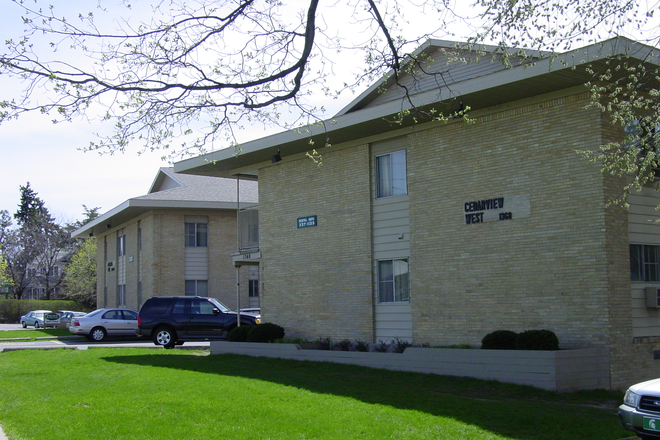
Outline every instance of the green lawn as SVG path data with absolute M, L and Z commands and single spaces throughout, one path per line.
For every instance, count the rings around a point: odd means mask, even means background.
M 621 397 L 619 393 L 601 391 L 572 394 L 560 394 L 494 382 L 373 369 L 326 363 L 314 363 L 230 355 L 208 355 L 208 351 L 94 348 L 84 351 L 70 349 L 13 351 L 0 354 L 0 421 L 10 439 L 250 439 L 547 439 L 612 440 L 632 436 L 617 425 L 616 409 Z

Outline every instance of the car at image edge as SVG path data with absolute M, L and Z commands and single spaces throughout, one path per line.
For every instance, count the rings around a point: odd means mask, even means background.
M 73 318 L 69 325 L 69 331 L 75 335 L 82 335 L 92 341 L 99 342 L 104 340 L 110 336 L 136 336 L 138 313 L 130 309 L 114 308 L 104 308 L 98 309 L 83 316 Z
M 618 414 L 620 423 L 623 428 L 634 432 L 641 440 L 647 440 L 660 439 L 660 379 L 654 379 L 633 385 L 626 391 L 623 404 L 619 406 Z
M 216 299 L 207 297 L 177 296 L 170 297 L 163 296 L 148 298 L 139 311 L 137 334 L 152 339 L 155 345 L 172 348 L 176 345 L 182 345 L 185 341 L 214 340 L 226 339 L 227 333 L 237 326 L 238 320 L 236 312 L 230 310 Z M 241 325 L 255 325 L 260 323 L 260 318 L 248 313 L 240 315 Z

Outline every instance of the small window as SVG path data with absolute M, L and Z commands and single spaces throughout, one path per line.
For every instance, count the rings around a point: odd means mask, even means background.
M 630 251 L 631 281 L 648 282 L 660 282 L 660 246 L 656 245 L 630 244 Z
M 396 260 L 384 260 L 378 262 L 378 298 L 380 303 L 403 302 L 409 302 L 410 298 L 409 275 L 409 265 L 407 259 L 398 259 Z
M 259 280 L 250 280 L 248 281 L 249 293 L 249 297 L 258 297 L 259 295 Z
M 188 296 L 204 296 L 204 297 L 208 296 L 208 280 L 185 280 L 185 295 Z
M 185 247 L 208 247 L 208 242 L 207 238 L 208 234 L 208 228 L 206 223 L 185 223 Z
M 117 237 L 117 257 L 120 257 L 125 255 L 126 254 L 126 250 L 125 246 L 126 236 L 122 235 Z
M 407 194 L 406 151 L 400 151 L 376 157 L 376 186 L 377 198 L 401 195 Z

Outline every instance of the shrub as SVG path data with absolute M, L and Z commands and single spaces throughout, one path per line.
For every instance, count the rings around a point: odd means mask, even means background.
M 251 330 L 252 326 L 247 325 L 243 325 L 239 327 L 236 327 L 228 332 L 227 337 L 227 341 L 236 342 L 247 342 L 247 336 L 249 331 Z
M 374 347 L 375 351 L 378 352 L 388 352 L 390 348 L 391 344 L 387 341 L 379 340 L 377 344 Z
M 273 342 L 278 339 L 283 339 L 285 334 L 284 328 L 276 324 L 272 323 L 265 323 L 252 326 L 248 326 L 250 330 L 247 334 L 247 342 Z
M 507 330 L 497 330 L 486 335 L 482 340 L 481 350 L 482 349 L 511 350 L 516 349 L 516 343 L 517 335 L 515 332 Z
M 352 344 L 351 340 L 347 339 L 342 339 L 335 344 L 336 349 L 340 351 L 350 351 Z
M 331 337 L 328 337 L 324 338 L 319 338 L 318 341 L 321 350 L 331 350 L 332 348 L 332 339 Z
M 397 336 L 392 344 L 392 351 L 395 353 L 402 353 L 404 352 L 406 348 L 410 347 L 414 344 L 406 340 L 398 338 Z
M 59 310 L 90 311 L 87 307 L 73 301 L 63 300 L 30 300 L 0 299 L 0 322 L 7 323 L 15 323 L 19 322 L 21 316 L 32 310 L 51 310 L 55 312 Z
M 515 348 L 519 350 L 559 350 L 559 342 L 555 333 L 549 330 L 529 330 L 519 334 L 516 339 Z
M 369 352 L 370 350 L 371 345 L 369 342 L 362 340 L 356 340 L 355 343 L 355 347 L 356 351 L 361 352 Z

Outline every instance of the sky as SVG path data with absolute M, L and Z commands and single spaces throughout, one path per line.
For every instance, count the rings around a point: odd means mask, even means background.
M 80 150 L 96 139 L 93 133 L 103 131 L 103 127 L 95 126 L 86 121 L 79 121 L 54 125 L 47 115 L 32 114 L 22 116 L 17 120 L 0 124 L 0 210 L 6 210 L 12 215 L 17 211 L 20 200 L 20 186 L 25 186 L 29 182 L 31 187 L 44 202 L 51 213 L 61 224 L 83 219 L 84 205 L 89 209 L 98 207 L 101 214 L 108 211 L 130 198 L 147 194 L 160 166 L 171 166 L 170 162 L 164 161 L 158 151 L 137 155 L 140 145 L 131 146 L 125 154 L 101 155 L 95 152 L 84 152 Z M 21 14 L 15 6 L 5 0 L 0 18 L 0 40 L 21 36 L 22 28 L 15 21 Z M 249 132 L 240 134 L 241 142 L 272 134 L 273 130 L 266 131 L 265 127 L 251 127 Z M 15 81 L 0 76 L 0 91 L 20 85 Z M 337 110 L 347 104 L 351 97 L 342 102 L 326 103 Z
M 61 223 L 72 222 L 83 218 L 84 208 L 99 208 L 100 213 L 106 212 L 127 200 L 147 193 L 160 167 L 172 165 L 161 159 L 162 153 L 150 151 L 138 156 L 139 145 L 130 146 L 126 153 L 111 155 L 79 151 L 94 140 L 94 132 L 104 132 L 104 127 L 83 121 L 53 125 L 48 116 L 32 114 L 23 116 L 17 121 L 4 122 L 0 127 L 0 210 L 7 210 L 11 215 L 17 211 L 20 198 L 20 187 L 28 183 L 43 201 L 53 216 Z M 19 36 L 21 32 L 16 6 L 6 0 L 3 3 L 3 13 L 0 17 L 0 37 L 2 41 Z M 239 140 L 243 142 L 265 136 L 279 130 L 261 127 L 251 127 L 239 135 Z M 347 94 L 337 101 L 319 99 L 319 104 L 326 105 L 328 117 L 349 103 L 355 95 Z M 20 85 L 0 75 L 0 99 L 4 99 L 3 92 Z M 342 58 L 336 68 L 344 70 L 349 65 L 359 66 L 359 60 Z M 430 25 L 437 26 L 436 22 L 431 23 L 423 13 L 413 21 L 412 29 L 416 30 L 420 22 L 426 20 Z M 346 23 L 352 20 L 342 15 L 336 22 Z M 465 25 L 458 25 L 456 33 L 466 32 Z M 64 2 L 65 7 L 77 7 L 77 3 Z M 328 4 L 335 9 L 339 3 Z M 456 41 L 461 39 L 439 36 Z M 459 6 L 468 4 L 458 0 Z M 335 11 L 346 16 L 346 11 Z

